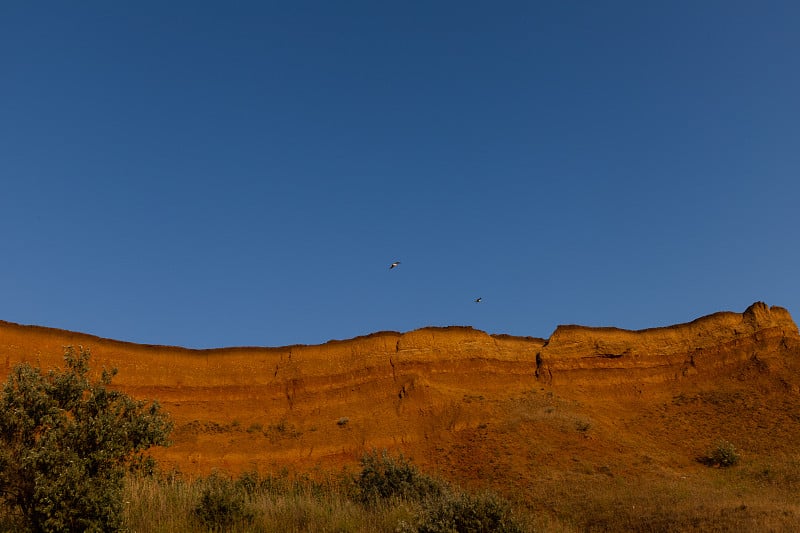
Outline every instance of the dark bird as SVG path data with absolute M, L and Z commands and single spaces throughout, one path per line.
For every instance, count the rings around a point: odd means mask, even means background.
M 475 300 L 476 303 L 480 303 L 482 301 L 482 297 L 479 297 L 476 299 Z
M 396 267 L 400 264 L 400 261 L 396 261 L 392 263 L 389 268 L 390 270 Z

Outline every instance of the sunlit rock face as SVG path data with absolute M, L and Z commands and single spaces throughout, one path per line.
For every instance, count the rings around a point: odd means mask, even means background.
M 616 384 L 635 381 L 660 381 L 676 379 L 700 372 L 706 372 L 755 357 L 763 361 L 783 358 L 790 345 L 796 349 L 800 338 L 797 327 L 788 311 L 780 307 L 770 307 L 758 301 L 742 313 L 722 312 L 700 318 L 689 323 L 667 327 L 633 331 L 610 328 L 590 328 L 579 326 L 559 326 L 540 353 L 539 377 L 546 380 L 585 385 Z
M 483 463 L 501 461 L 522 483 L 536 472 L 530 458 L 549 448 L 572 445 L 559 439 L 574 438 L 573 420 L 594 420 L 591 439 L 579 442 L 602 456 L 605 440 L 618 441 L 618 422 L 688 391 L 737 387 L 758 388 L 760 394 L 798 395 L 797 363 L 800 353 L 800 334 L 787 309 L 756 303 L 742 313 L 720 312 L 681 325 L 637 331 L 560 325 L 549 339 L 492 335 L 467 327 L 425 328 L 405 333 L 385 332 L 312 346 L 222 348 L 203 350 L 126 343 L 62 330 L 0 322 L 0 373 L 3 380 L 15 363 L 28 362 L 46 369 L 63 366 L 63 346 L 82 346 L 91 350 L 93 372 L 117 367 L 114 386 L 140 399 L 157 399 L 174 420 L 173 446 L 153 452 L 163 465 L 189 472 L 268 470 L 289 466 L 300 469 L 338 468 L 354 464 L 363 452 L 377 447 L 399 450 L 430 466 L 488 480 Z M 635 431 L 655 431 L 642 422 Z

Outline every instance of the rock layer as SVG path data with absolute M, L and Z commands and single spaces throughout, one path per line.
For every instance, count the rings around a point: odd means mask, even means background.
M 787 310 L 757 302 L 743 313 L 720 312 L 682 325 L 638 331 L 560 325 L 549 339 L 492 335 L 467 327 L 427 328 L 405 333 L 385 332 L 321 345 L 274 348 L 247 347 L 200 350 L 126 343 L 62 330 L 0 322 L 0 357 L 2 378 L 18 362 L 29 362 L 45 368 L 62 367 L 63 346 L 84 346 L 92 351 L 92 369 L 118 368 L 113 385 L 138 398 L 158 399 L 175 420 L 174 446 L 154 453 L 162 462 L 185 471 L 268 469 L 288 464 L 301 468 L 337 466 L 354 462 L 363 451 L 374 447 L 396 448 L 423 457 L 421 462 L 489 475 L 464 460 L 493 463 L 504 449 L 512 448 L 514 457 L 531 457 L 576 431 L 563 429 L 592 416 L 598 437 L 589 444 L 600 447 L 603 428 L 616 438 L 618 421 L 631 414 L 626 394 L 637 393 L 637 409 L 645 409 L 647 397 L 654 402 L 751 371 L 788 394 L 792 402 L 797 402 L 800 334 Z M 523 478 L 530 473 L 530 462 L 508 465 Z
M 700 318 L 689 323 L 667 327 L 633 331 L 611 328 L 592 328 L 580 326 L 559 326 L 540 352 L 537 374 L 540 378 L 550 382 L 578 385 L 608 385 L 636 381 L 655 382 L 676 379 L 700 372 L 708 372 L 755 357 L 763 360 L 779 358 L 790 344 L 796 348 L 800 336 L 797 327 L 786 309 L 757 302 L 742 313 L 723 312 Z

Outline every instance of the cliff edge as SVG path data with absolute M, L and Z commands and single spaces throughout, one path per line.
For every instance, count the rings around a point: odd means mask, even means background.
M 677 379 L 700 372 L 711 373 L 737 362 L 747 361 L 753 358 L 763 361 L 780 358 L 788 352 L 796 352 L 800 338 L 797 326 L 786 309 L 757 302 L 746 309 L 744 313 L 722 312 L 699 318 L 691 322 L 667 327 L 633 331 L 614 328 L 594 328 L 579 326 L 559 326 L 539 353 L 537 360 L 537 377 L 549 382 L 586 385 L 617 384 L 633 381 L 653 382 Z

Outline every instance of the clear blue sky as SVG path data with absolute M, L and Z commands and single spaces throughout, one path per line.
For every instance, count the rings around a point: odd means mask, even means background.
M 0 3 L 0 320 L 75 330 L 127 341 L 195 347 L 313 344 L 385 330 L 405 331 L 425 326 L 468 325 L 493 333 L 547 337 L 562 322 L 636 329 L 680 323 L 720 310 L 741 311 L 758 299 L 800 315 L 800 210 L 800 3 L 793 1 L 559 2 L 18 2 Z

